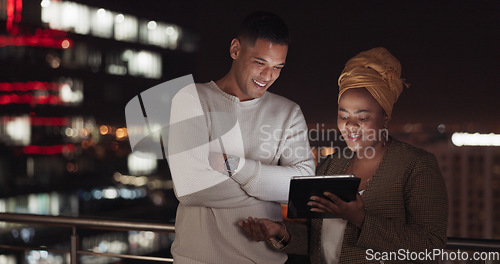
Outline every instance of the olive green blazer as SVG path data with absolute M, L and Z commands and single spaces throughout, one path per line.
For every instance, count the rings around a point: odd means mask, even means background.
M 413 254 L 445 248 L 447 233 L 448 205 L 446 187 L 435 157 L 426 151 L 393 139 L 372 179 L 362 195 L 366 211 L 366 215 L 363 227 L 359 229 L 349 222 L 345 231 L 340 259 L 340 263 L 380 263 L 379 259 L 375 260 L 375 255 L 371 252 L 394 252 L 398 254 L 402 252 Z M 314 219 L 306 224 L 286 223 L 292 238 L 289 244 L 285 249 L 286 253 L 303 254 L 309 254 L 313 264 L 321 262 L 320 252 L 322 219 Z M 350 159 L 352 152 L 349 150 L 344 153 L 335 153 L 329 156 L 319 164 L 316 171 L 316 175 L 327 175 L 344 174 Z M 384 261 L 384 263 L 390 263 L 395 261 Z

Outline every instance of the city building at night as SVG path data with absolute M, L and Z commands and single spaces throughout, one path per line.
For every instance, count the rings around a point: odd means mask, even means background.
M 0 77 L 0 211 L 46 215 L 120 217 L 150 220 L 173 221 L 176 205 L 166 164 L 137 159 L 130 152 L 125 124 L 124 109 L 128 100 L 140 92 L 164 81 L 192 71 L 193 60 L 198 44 L 195 32 L 178 24 L 120 12 L 120 5 L 114 5 L 116 10 L 86 4 L 86 2 L 60 1 L 9 0 L 0 2 L 0 59 L 3 65 Z M 169 246 L 169 237 L 148 232 L 101 232 L 82 237 L 82 246 L 88 249 L 97 248 L 103 252 L 147 254 Z M 65 232 L 53 231 L 55 241 L 47 239 L 47 231 L 37 227 L 19 227 L 2 223 L 2 243 L 29 245 L 33 243 L 54 244 L 64 241 Z M 67 256 L 27 250 L 23 255 L 2 255 L 0 263 L 22 263 L 20 259 L 52 263 L 67 263 Z M 95 257 L 82 258 L 82 263 L 96 263 Z

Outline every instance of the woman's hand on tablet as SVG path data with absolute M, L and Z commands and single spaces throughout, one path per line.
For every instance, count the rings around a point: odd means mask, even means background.
M 362 199 L 361 195 L 357 194 L 356 199 L 350 202 L 346 202 L 344 201 L 334 194 L 325 191 L 324 195 L 330 199 L 317 196 L 311 196 L 310 201 L 308 205 L 312 207 L 310 211 L 321 213 L 327 212 L 331 214 L 335 215 L 352 223 L 356 226 L 361 229 L 364 222 L 365 214 L 365 210 L 364 203 Z

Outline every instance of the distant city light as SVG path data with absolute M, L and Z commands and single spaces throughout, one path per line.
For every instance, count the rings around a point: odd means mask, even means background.
M 20 116 L 18 117 L 7 118 L 5 127 L 5 131 L 11 142 L 20 145 L 27 145 L 30 143 L 31 135 L 31 124 L 29 116 Z
M 61 42 L 61 47 L 64 49 L 66 49 L 70 47 L 71 46 L 71 42 L 68 40 L 66 39 Z
M 114 180 L 117 182 L 127 185 L 133 185 L 139 187 L 149 185 L 149 179 L 145 176 L 144 176 L 122 175 L 121 173 L 117 172 L 115 172 L 113 176 Z
M 15 264 L 17 263 L 16 256 L 12 255 L 0 255 L 0 263 L 11 264 Z
M 11 46 L 21 46 L 44 47 L 53 48 L 66 49 L 71 47 L 71 42 L 68 38 L 63 39 L 64 35 L 60 33 L 58 34 L 47 33 L 48 29 L 41 32 L 37 32 L 33 35 L 21 35 L 9 36 L 11 35 L 4 36 L 0 36 L 0 47 Z
M 125 128 L 118 128 L 116 131 L 116 138 L 120 140 L 121 139 L 123 139 L 127 137 L 128 136 L 127 129 Z
M 59 145 L 45 146 L 31 145 L 25 146 L 22 151 L 26 154 L 50 155 L 62 154 L 67 153 L 71 153 L 75 151 L 75 146 L 72 144 L 68 144 L 64 145 Z
M 101 125 L 99 129 L 99 130 L 101 134 L 101 135 L 105 135 L 109 133 L 110 131 L 109 127 L 105 125 Z
M 32 106 L 37 105 L 47 105 L 45 104 L 56 105 L 61 104 L 61 102 L 58 96 L 50 95 L 47 96 L 43 95 L 37 95 L 25 94 L 21 95 L 15 94 L 2 94 L 4 95 L 0 95 L 0 105 L 17 104 L 28 104 Z
M 117 23 L 121 23 L 124 22 L 125 18 L 123 14 L 118 14 L 115 18 L 115 22 Z
M 122 59 L 125 61 L 127 61 L 131 59 L 134 55 L 134 51 L 133 51 L 129 49 L 125 50 L 122 54 Z
M 102 190 L 97 189 L 93 189 L 91 192 L 92 199 L 93 198 L 97 200 L 103 199 L 102 198 Z
M 120 14 L 115 17 L 114 32 L 114 39 L 121 41 L 128 41 L 133 42 L 137 41 L 138 35 L 138 28 L 139 22 L 137 17 L 130 15 L 126 15 Z
M 32 126 L 67 126 L 70 122 L 69 118 L 63 117 L 40 117 L 30 116 L 30 121 Z
M 141 50 L 143 51 L 136 52 L 132 57 L 129 62 L 129 71 L 130 75 L 135 76 L 143 76 L 149 78 L 160 78 L 162 74 L 162 62 L 161 55 L 157 53 Z
M 150 153 L 142 152 L 139 154 L 135 154 L 133 151 L 128 157 L 128 161 L 127 163 L 130 174 L 134 175 L 149 174 L 153 172 L 157 169 L 157 161 L 154 153 Z M 150 157 L 148 158 L 138 158 L 140 157 Z
M 97 10 L 96 16 L 95 16 L 88 21 L 86 21 L 90 26 L 90 30 L 92 35 L 99 37 L 106 38 L 111 38 L 113 34 L 113 23 L 115 18 L 113 14 L 109 11 L 101 8 Z
M 451 138 L 452 142 L 455 146 L 500 146 L 500 134 L 495 134 L 493 133 L 487 134 L 473 133 L 475 134 L 467 133 L 454 133 Z
M 67 31 L 85 35 L 89 34 L 97 37 L 108 38 L 113 38 L 118 41 L 137 42 L 148 45 L 153 45 L 175 50 L 183 34 L 183 29 L 176 25 L 154 20 L 144 20 L 132 15 L 116 12 L 102 8 L 97 8 L 70 1 L 57 1 L 43 0 L 41 3 L 41 20 L 52 30 L 58 30 L 63 34 Z M 37 36 L 36 38 L 23 40 L 23 45 L 52 46 L 65 49 L 69 48 L 74 44 L 69 40 L 59 39 Z M 6 39 L 0 35 L 0 45 L 13 45 L 19 42 L 18 37 Z
M 108 187 L 108 188 L 102 190 L 102 197 L 106 199 L 115 199 L 119 197 L 119 192 L 116 188 L 112 187 Z
M 166 29 L 166 34 L 169 35 L 173 35 L 175 33 L 175 29 L 171 26 L 168 26 Z
M 64 132 L 67 137 L 76 137 L 78 134 L 76 130 L 70 127 L 68 127 L 64 130 L 66 131 Z
M 106 10 L 102 8 L 101 8 L 97 10 L 97 15 L 100 16 L 105 16 L 106 14 Z
M 49 6 L 51 1 L 49 0 L 42 0 L 40 4 L 42 8 L 43 7 L 48 7 Z
M 147 25 L 148 29 L 152 30 L 156 29 L 157 25 L 156 21 L 152 21 L 154 20 L 150 21 L 149 21 Z
M 59 84 L 55 82 L 42 82 L 35 81 L 31 82 L 14 82 L 10 83 L 8 82 L 0 83 L 0 91 L 5 92 L 10 92 L 15 91 L 24 92 L 36 90 L 41 90 L 56 91 L 59 89 L 58 86 Z
M 88 137 L 89 133 L 87 129 L 84 128 L 80 129 L 79 134 L 79 135 L 81 138 L 85 138 Z
M 23 83 L 19 82 L 7 83 L 0 83 L 0 105 L 15 104 L 28 104 L 32 106 L 39 104 L 49 104 L 53 105 L 68 104 L 78 104 L 83 102 L 83 82 L 76 79 L 66 78 L 59 83 L 53 82 L 29 82 Z M 52 65 L 58 67 L 60 60 L 58 60 L 56 65 Z
M 81 81 L 73 80 L 68 80 L 68 82 L 73 82 L 73 86 L 67 83 L 62 83 L 60 86 L 60 100 L 65 103 L 75 104 L 80 103 L 83 101 L 83 84 Z
M 442 134 L 446 132 L 446 125 L 442 124 L 439 124 L 437 128 L 438 132 Z
M 109 74 L 120 75 L 125 75 L 127 72 L 127 68 L 126 66 L 111 64 L 107 67 L 107 71 Z
M 66 165 L 66 170 L 71 173 L 74 173 L 78 171 L 78 165 L 74 163 L 70 162 L 69 161 Z

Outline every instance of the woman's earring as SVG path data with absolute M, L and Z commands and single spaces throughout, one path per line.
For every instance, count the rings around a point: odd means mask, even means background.
M 381 134 L 383 142 L 383 146 L 385 147 L 388 140 L 388 131 L 386 127 L 384 126 L 383 130 Z

